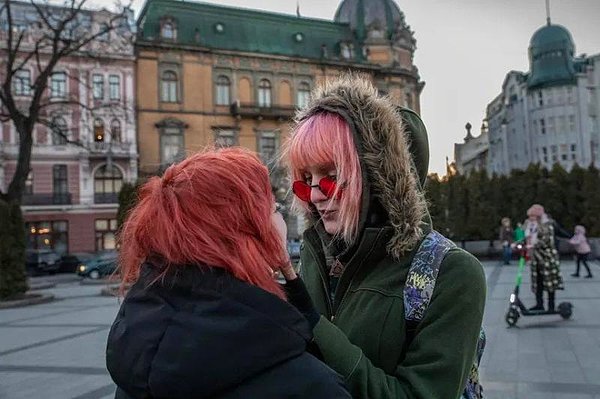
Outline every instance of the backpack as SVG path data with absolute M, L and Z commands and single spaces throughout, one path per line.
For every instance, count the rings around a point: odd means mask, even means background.
M 405 318 L 407 326 L 407 340 L 408 344 L 414 338 L 418 324 L 423 318 L 432 296 L 440 266 L 447 252 L 456 247 L 454 243 L 437 232 L 432 230 L 421 243 L 411 263 L 404 289 L 404 298 Z M 479 382 L 479 364 L 485 347 L 486 339 L 485 333 L 482 327 L 478 340 L 476 353 L 461 399 L 483 399 L 483 389 Z

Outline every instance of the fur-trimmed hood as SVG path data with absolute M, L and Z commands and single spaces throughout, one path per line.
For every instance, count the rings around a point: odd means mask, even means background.
M 427 214 L 426 204 L 417 176 L 425 174 L 415 169 L 415 162 L 411 157 L 410 144 L 400 112 L 388 97 L 380 97 L 372 84 L 364 78 L 353 75 L 348 75 L 341 78 L 329 81 L 316 88 L 307 107 L 299 112 L 296 118 L 297 123 L 317 113 L 325 111 L 337 113 L 347 121 L 353 133 L 361 165 L 363 181 L 363 194 L 358 228 L 359 236 L 367 225 L 370 214 L 376 208 L 377 202 L 385 210 L 387 219 L 385 224 L 393 228 L 393 234 L 387 245 L 388 252 L 397 259 L 404 253 L 413 249 L 423 236 L 422 224 Z

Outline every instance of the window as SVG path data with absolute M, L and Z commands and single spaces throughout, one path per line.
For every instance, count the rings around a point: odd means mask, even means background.
M 546 97 L 546 103 L 549 105 L 553 105 L 554 101 L 554 96 L 555 90 L 552 88 L 551 88 L 546 91 L 547 96 Z
M 545 120 L 544 119 L 540 119 L 540 124 L 541 134 L 546 134 Z
M 52 98 L 66 98 L 66 73 L 62 72 L 56 72 L 51 75 L 51 86 L 50 84 L 51 94 L 50 92 Z
M 160 140 L 161 154 L 161 164 L 166 165 L 171 164 L 184 158 L 184 140 L 182 128 L 174 126 L 169 126 L 163 128 Z
M 533 120 L 533 132 L 534 134 L 538 134 L 538 127 L 537 120 Z
M 116 247 L 116 239 L 115 239 L 117 228 L 117 219 L 95 219 L 95 226 L 96 251 L 109 250 L 114 250 Z
M 569 132 L 572 133 L 576 131 L 576 126 L 575 115 L 569 115 L 568 119 L 569 123 Z
M 237 145 L 236 135 L 234 130 L 217 130 L 215 140 L 215 145 L 218 147 L 229 147 Z
M 110 40 L 110 33 L 111 27 L 108 23 L 104 23 L 100 25 L 98 40 L 106 42 Z
M 576 160 L 576 144 L 571 144 L 571 158 L 572 160 Z
M 297 106 L 300 108 L 304 108 L 308 103 L 310 99 L 310 86 L 309 84 L 305 82 L 301 82 L 298 87 L 297 96 Z
M 117 75 L 110 75 L 109 78 L 109 96 L 110 100 L 119 100 L 120 98 L 120 77 Z
M 52 145 L 66 145 L 68 141 L 68 130 L 66 121 L 61 117 L 54 117 L 51 123 L 52 137 Z
M 549 117 L 548 120 L 548 130 L 549 134 L 555 134 L 556 131 L 555 126 L 555 118 L 553 117 Z
M 111 141 L 117 143 L 122 143 L 121 125 L 120 121 L 117 119 L 113 119 L 111 122 L 110 128 L 111 136 Z
M 561 160 L 565 161 L 568 160 L 568 145 L 566 144 L 561 144 L 560 147 L 560 152 Z
M 348 60 L 354 58 L 354 49 L 352 44 L 350 43 L 341 43 L 340 46 L 341 57 Z
M 178 102 L 178 79 L 177 74 L 171 70 L 167 70 L 162 73 L 161 80 L 161 101 L 166 102 Z
M 259 83 L 258 92 L 258 103 L 259 107 L 271 107 L 271 85 L 270 81 L 266 79 L 262 79 Z
M 93 129 L 94 131 L 94 141 L 97 142 L 104 142 L 105 140 L 105 132 L 104 123 L 101 119 L 97 118 L 94 121 Z
M 557 99 L 556 103 L 560 105 L 563 105 L 564 103 L 564 91 L 562 87 L 559 87 L 555 89 L 557 94 Z
M 544 105 L 543 98 L 543 94 L 541 90 L 538 93 L 538 106 L 540 106 L 540 107 Z
M 560 134 L 564 134 L 566 131 L 566 120 L 565 116 L 559 116 L 558 119 L 558 133 Z
M 543 155 L 543 159 L 544 163 L 547 163 L 548 161 L 548 154 L 547 147 L 543 147 L 542 149 Z
M 22 69 L 15 72 L 13 79 L 13 91 L 16 96 L 31 96 L 31 72 L 28 70 Z
M 170 40 L 174 40 L 175 38 L 175 30 L 174 25 L 170 22 L 165 22 L 167 23 L 163 23 L 161 30 L 161 37 L 164 39 Z
M 552 161 L 555 162 L 558 160 L 558 149 L 556 145 L 551 145 Z
M 264 163 L 270 166 L 270 165 L 276 157 L 278 146 L 277 140 L 277 136 L 275 132 L 261 132 L 259 137 L 258 146 L 258 151 Z
M 28 240 L 27 247 L 30 249 L 51 249 L 60 254 L 68 253 L 68 222 L 60 220 L 58 221 L 42 221 L 26 223 L 26 229 L 28 233 Z
M 216 105 L 230 105 L 230 79 L 226 76 L 219 76 L 217 80 L 216 89 L 217 89 L 216 96 Z
M 69 203 L 68 199 L 69 195 L 68 184 L 67 165 L 53 165 L 53 203 L 58 204 L 62 204 Z
M 113 165 L 104 165 L 97 169 L 94 175 L 94 203 L 118 203 L 118 194 L 121 189 L 123 181 L 123 176 L 119 169 Z
M 25 186 L 24 193 L 26 195 L 32 195 L 33 193 L 33 171 L 30 170 L 27 176 L 27 178 L 25 182 Z
M 104 97 L 104 79 L 103 75 L 98 74 L 94 74 L 92 78 L 92 86 L 93 98 L 96 99 L 103 99 Z

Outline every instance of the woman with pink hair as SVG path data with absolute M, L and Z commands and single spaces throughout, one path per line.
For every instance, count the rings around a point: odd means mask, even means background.
M 309 220 L 301 252 L 300 274 L 321 317 L 313 330 L 317 351 L 328 365 L 344 377 L 354 398 L 376 399 L 401 398 L 455 399 L 462 394 L 471 371 L 482 322 L 486 289 L 484 272 L 478 260 L 433 231 L 422 190 L 428 167 L 428 143 L 425 129 L 418 115 L 409 110 L 396 108 L 391 98 L 381 96 L 367 79 L 349 76 L 327 82 L 317 89 L 308 107 L 301 111 L 284 153 L 290 168 L 295 207 Z M 426 298 L 428 305 L 418 317 L 413 318 L 412 298 Z M 299 279 L 292 270 L 283 269 L 288 285 Z M 430 237 L 450 245 L 435 253 L 440 247 L 431 244 Z M 310 304 L 293 302 L 306 312 Z M 415 266 L 426 272 L 411 274 Z M 436 259 L 442 261 L 438 269 L 432 266 Z
M 560 269 L 560 264 L 558 252 L 555 246 L 553 222 L 546 215 L 543 205 L 535 204 L 528 209 L 527 214 L 528 217 L 525 229 L 527 245 L 530 250 L 531 282 L 532 291 L 536 294 L 536 305 L 529 310 L 544 310 L 543 299 L 543 293 L 545 290 L 548 294 L 548 311 L 554 311 L 555 307 L 555 291 L 564 289 L 563 281 Z
M 313 338 L 312 327 L 317 321 L 307 312 L 308 320 L 289 303 L 290 298 L 274 278 L 274 272 L 290 262 L 285 247 L 286 228 L 282 216 L 276 211 L 267 169 L 254 154 L 238 148 L 200 152 L 168 168 L 162 177 L 153 177 L 141 188 L 140 199 L 129 215 L 121 234 L 120 270 L 124 284 L 133 284 L 126 296 L 109 334 L 106 355 L 107 368 L 118 387 L 116 399 L 146 398 L 193 399 L 208 398 L 351 398 L 339 376 L 308 352 L 307 347 Z
M 591 253 L 591 247 L 586 236 L 586 230 L 584 226 L 580 225 L 576 225 L 574 231 L 575 234 L 570 238 L 569 243 L 573 246 L 575 250 L 577 255 L 576 264 L 576 272 L 571 275 L 574 277 L 579 277 L 580 267 L 582 262 L 587 271 L 587 275 L 586 278 L 592 278 L 593 276 L 587 262 Z

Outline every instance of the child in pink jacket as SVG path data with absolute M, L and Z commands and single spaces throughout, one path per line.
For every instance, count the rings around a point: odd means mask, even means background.
M 573 246 L 577 254 L 577 267 L 576 272 L 571 276 L 575 277 L 579 277 L 580 265 L 582 261 L 587 270 L 588 274 L 585 278 L 593 278 L 589 267 L 587 261 L 591 252 L 591 249 L 585 234 L 586 232 L 584 226 L 578 225 L 575 228 L 575 234 L 569 241 Z

